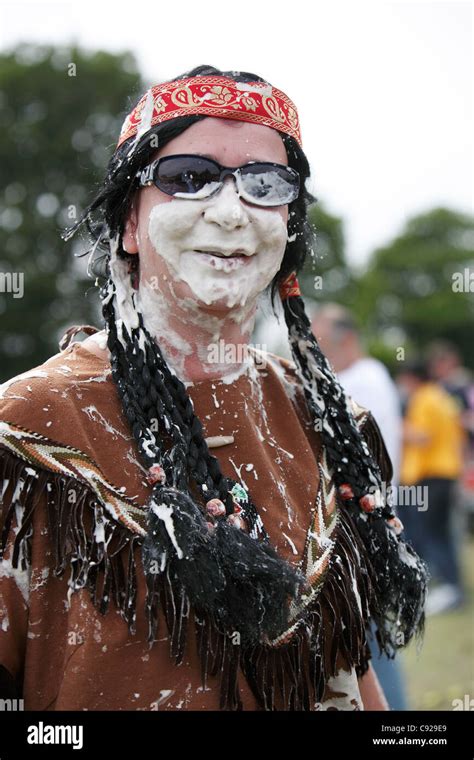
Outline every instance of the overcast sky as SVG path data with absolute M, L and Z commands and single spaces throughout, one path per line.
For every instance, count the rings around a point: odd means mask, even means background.
M 339 2 L 332 0 L 232 0 L 178 0 L 170 2 L 143 0 L 104 2 L 87 0 L 36 2 L 0 2 L 0 46 L 3 51 L 22 41 L 65 45 L 75 41 L 82 46 L 116 51 L 131 50 L 136 56 L 145 76 L 156 83 L 202 63 L 255 72 L 289 94 L 299 109 L 304 145 L 314 174 L 314 191 L 332 212 L 345 218 L 349 259 L 362 264 L 371 251 L 397 233 L 408 216 L 440 204 L 466 211 L 474 211 L 473 162 L 473 8 L 471 2 Z

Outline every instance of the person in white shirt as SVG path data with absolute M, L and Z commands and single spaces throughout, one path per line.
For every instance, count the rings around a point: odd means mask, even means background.
M 322 306 L 314 313 L 312 324 L 313 331 L 337 374 L 340 383 L 355 401 L 372 412 L 379 426 L 392 462 L 394 474 L 394 485 L 398 482 L 401 440 L 401 422 L 400 403 L 397 389 L 386 368 L 379 360 L 366 355 L 355 321 L 349 310 L 338 304 L 330 303 Z

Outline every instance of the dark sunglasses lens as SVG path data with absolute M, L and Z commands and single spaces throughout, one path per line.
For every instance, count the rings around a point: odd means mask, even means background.
M 198 193 L 212 183 L 219 182 L 219 169 L 213 162 L 198 157 L 180 156 L 172 156 L 161 161 L 158 165 L 155 177 L 155 183 L 158 188 L 167 194 L 172 195 L 182 194 L 191 195 Z
M 299 193 L 299 176 L 297 172 L 288 167 L 262 163 L 255 163 L 244 167 L 241 171 L 242 190 L 250 201 L 259 205 L 272 206 L 286 205 L 296 199 Z

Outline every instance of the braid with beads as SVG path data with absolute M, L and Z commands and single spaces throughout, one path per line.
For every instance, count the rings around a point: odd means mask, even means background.
M 300 295 L 295 295 L 283 301 L 285 321 L 287 325 L 292 354 L 302 380 L 306 400 L 314 421 L 315 428 L 321 435 L 327 454 L 327 460 L 333 470 L 335 483 L 338 487 L 350 483 L 355 499 L 360 499 L 372 489 L 381 485 L 380 471 L 371 454 L 366 443 L 359 430 L 349 407 L 348 399 L 312 332 L 309 320 L 306 314 L 303 301 Z
M 108 347 L 111 353 L 113 378 L 118 388 L 128 421 L 141 454 L 148 467 L 158 465 L 163 467 L 168 482 L 178 480 L 184 488 L 187 481 L 186 470 L 194 480 L 204 500 L 219 498 L 225 503 L 227 516 L 234 511 L 234 503 L 230 491 L 236 482 L 222 474 L 217 458 L 210 454 L 204 435 L 202 424 L 194 412 L 194 407 L 184 384 L 169 368 L 158 345 L 152 338 L 143 323 L 143 317 L 139 314 L 139 326 L 130 337 L 122 325 L 122 340 L 118 339 L 113 299 L 114 283 L 110 280 L 102 289 L 103 311 L 108 331 Z M 250 535 L 269 540 L 254 504 L 249 500 L 244 513 L 251 523 Z M 173 441 L 175 454 L 163 454 L 161 443 L 164 434 Z M 159 436 L 155 436 L 152 427 L 157 420 Z M 145 345 L 145 353 L 140 349 L 140 345 Z
M 344 502 L 343 508 L 349 512 L 364 543 L 374 571 L 373 578 L 376 593 L 372 613 L 377 626 L 377 638 L 381 649 L 392 657 L 396 649 L 407 644 L 414 634 L 423 630 L 424 618 L 423 610 L 427 578 L 426 566 L 410 546 L 400 536 L 400 524 L 387 500 L 383 501 L 381 492 L 382 476 L 381 468 L 374 458 L 349 406 L 349 401 L 312 332 L 295 276 L 290 285 L 288 296 L 282 299 L 292 353 L 315 429 L 320 433 L 325 448 L 327 460 L 333 474 L 333 479 Z M 380 433 L 373 417 L 371 423 L 377 437 Z

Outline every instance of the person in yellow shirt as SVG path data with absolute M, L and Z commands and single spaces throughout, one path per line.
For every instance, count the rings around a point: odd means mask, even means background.
M 436 613 L 459 605 L 463 599 L 459 565 L 452 528 L 452 516 L 456 503 L 456 483 L 462 472 L 465 438 L 460 410 L 455 401 L 442 386 L 431 380 L 423 363 L 418 361 L 405 364 L 397 376 L 397 383 L 405 404 L 404 432 L 400 482 L 406 493 L 412 496 L 399 505 L 399 514 L 405 526 L 407 536 L 428 564 L 433 580 L 438 583 L 431 592 L 427 607 L 428 612 Z

